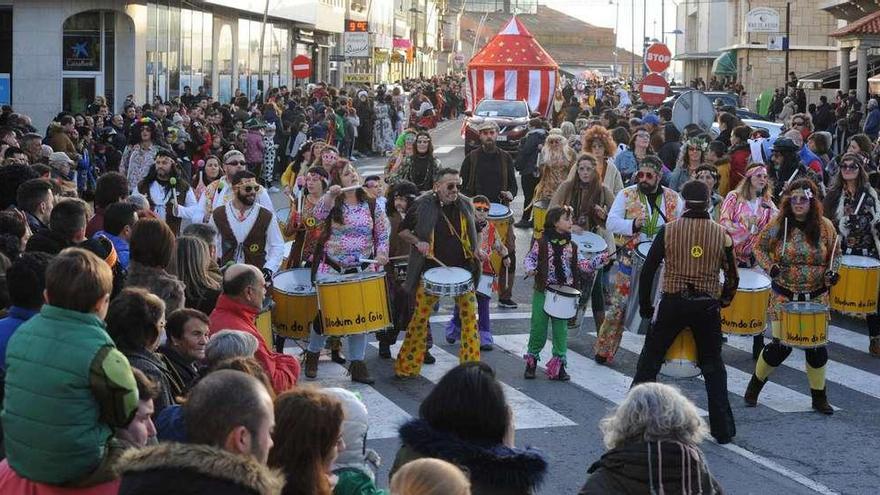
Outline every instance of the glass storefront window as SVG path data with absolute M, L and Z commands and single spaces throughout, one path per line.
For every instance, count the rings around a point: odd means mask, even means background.
M 181 31 L 181 13 L 179 7 L 170 7 L 169 30 L 168 72 L 169 87 L 168 94 L 170 100 L 180 95 L 180 53 Z
M 233 71 L 232 62 L 232 33 L 229 25 L 222 25 L 218 39 L 218 72 L 219 76 L 218 87 L 218 96 L 220 102 L 227 103 L 231 99 L 233 88 L 232 75 Z
M 204 87 L 206 94 L 211 94 L 212 84 L 212 72 L 213 68 L 212 51 L 213 29 L 213 14 L 205 12 L 202 16 L 203 56 L 202 63 L 203 77 L 200 83 Z
M 249 68 L 249 47 L 250 41 L 249 32 L 250 22 L 245 19 L 239 19 L 238 24 L 238 51 L 237 56 L 239 71 L 239 79 L 237 88 L 248 95 L 248 80 L 250 75 Z
M 63 46 L 63 71 L 90 71 L 97 72 L 101 70 L 101 13 L 97 11 L 83 13 L 69 17 L 64 23 Z

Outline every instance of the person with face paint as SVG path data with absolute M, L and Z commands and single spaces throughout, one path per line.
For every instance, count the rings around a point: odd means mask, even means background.
M 601 364 L 611 361 L 618 350 L 623 329 L 623 321 L 628 300 L 637 295 L 631 294 L 632 272 L 634 251 L 638 243 L 653 240 L 657 234 L 661 226 L 680 217 L 684 203 L 679 195 L 671 189 L 660 186 L 662 163 L 656 156 L 646 156 L 640 163 L 640 167 L 635 175 L 637 183 L 624 189 L 616 195 L 606 222 L 606 228 L 615 235 L 615 244 L 619 247 L 618 256 L 618 269 L 611 297 L 611 304 L 606 313 L 606 318 L 599 330 L 594 349 L 596 353 L 595 360 Z
M 779 212 L 770 225 L 760 233 L 754 252 L 757 262 L 772 277 L 772 291 L 768 314 L 774 339 L 762 350 L 744 396 L 745 404 L 750 407 L 756 407 L 759 394 L 771 374 L 791 354 L 792 348 L 782 343 L 779 338 L 781 332 L 780 305 L 792 301 L 815 301 L 827 307 L 830 289 L 839 279 L 840 250 L 837 244 L 838 236 L 833 223 L 823 216 L 823 210 L 815 183 L 803 177 L 790 183 L 785 191 Z M 828 358 L 827 346 L 823 345 L 805 350 L 807 376 L 811 392 L 813 409 L 827 415 L 833 414 L 834 410 L 828 402 L 825 387 L 825 369 Z
M 839 173 L 834 177 L 824 204 L 824 215 L 834 223 L 841 237 L 842 254 L 862 256 L 880 259 L 880 200 L 876 191 L 870 184 L 866 170 L 867 161 L 861 154 L 847 153 L 840 158 Z M 867 322 L 869 338 L 869 352 L 872 356 L 880 357 L 880 310 L 876 313 L 867 315 Z
M 221 261 L 221 266 L 231 263 L 245 263 L 261 269 L 267 282 L 271 282 L 273 273 L 277 272 L 282 262 L 284 251 L 284 242 L 279 226 L 272 211 L 257 203 L 257 195 L 264 190 L 258 183 L 254 174 L 245 170 L 236 173 L 232 178 L 230 189 L 234 190 L 235 196 L 231 201 L 220 207 L 215 208 L 211 216 L 211 223 L 217 230 L 216 251 Z
M 656 319 L 648 332 L 633 381 L 633 386 L 644 382 L 655 381 L 669 347 L 684 328 L 692 329 L 697 349 L 697 360 L 704 376 L 709 406 L 710 433 L 721 444 L 729 443 L 736 433 L 735 425 L 727 394 L 727 376 L 721 353 L 722 342 L 720 308 L 728 306 L 735 295 L 739 279 L 733 253 L 733 241 L 722 226 L 711 220 L 707 209 L 711 202 L 709 189 L 704 183 L 693 180 L 682 185 L 681 194 L 685 201 L 685 210 L 679 219 L 661 226 L 649 251 L 639 281 L 639 304 L 641 317 L 648 320 L 653 316 L 655 303 L 657 307 Z M 666 265 L 662 281 L 662 296 L 658 304 L 653 299 L 653 282 L 662 262 Z M 724 269 L 724 285 L 720 284 L 718 272 Z
M 436 260 L 447 266 L 464 268 L 470 271 L 475 281 L 479 275 L 479 265 L 489 259 L 487 254 L 480 249 L 474 214 L 474 206 L 468 198 L 459 193 L 460 179 L 458 171 L 450 168 L 441 168 L 435 176 L 433 191 L 419 196 L 407 212 L 399 228 L 399 237 L 411 245 L 406 279 L 404 286 L 409 293 L 415 293 L 416 309 L 407 329 L 406 336 L 395 363 L 395 375 L 403 379 L 419 376 L 426 348 L 425 341 L 429 328 L 429 318 L 439 297 L 426 292 L 422 283 L 422 275 L 426 269 L 440 266 Z M 458 357 L 461 363 L 480 360 L 480 346 L 477 332 L 475 291 L 473 289 L 455 297 L 462 319 L 461 345 Z
M 150 210 L 154 212 L 158 218 L 166 222 L 176 236 L 180 234 L 182 227 L 182 223 L 199 222 L 201 218 L 201 211 L 192 189 L 187 181 L 181 177 L 176 156 L 171 152 L 165 149 L 160 149 L 157 153 L 155 162 L 147 175 L 138 186 L 138 192 L 146 198 L 150 206 Z
M 213 212 L 219 207 L 223 206 L 232 201 L 236 196 L 236 190 L 232 185 L 232 179 L 238 172 L 246 170 L 246 164 L 244 154 L 237 150 L 229 150 L 223 157 L 223 177 L 209 184 L 199 203 L 199 207 L 204 223 L 208 223 Z M 256 201 L 261 206 L 274 214 L 274 207 L 268 192 L 262 188 L 257 188 Z

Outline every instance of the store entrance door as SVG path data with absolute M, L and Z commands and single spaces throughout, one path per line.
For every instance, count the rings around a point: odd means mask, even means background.
M 99 88 L 103 79 L 103 75 L 76 75 L 70 76 L 66 75 L 63 79 L 63 110 L 68 112 L 75 113 L 85 112 L 88 105 L 94 102 L 96 95 L 103 94 L 103 87 Z

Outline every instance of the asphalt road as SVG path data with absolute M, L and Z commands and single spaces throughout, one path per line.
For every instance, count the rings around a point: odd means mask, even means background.
M 795 350 L 763 390 L 757 408 L 745 408 L 742 396 L 754 366 L 750 353 L 751 339 L 731 337 L 723 350 L 731 402 L 739 433 L 732 444 L 721 446 L 709 440 L 702 445 L 711 470 L 729 494 L 798 494 L 821 493 L 872 494 L 880 492 L 880 412 L 880 361 L 867 353 L 867 331 L 863 322 L 834 315 L 829 332 L 828 399 L 838 410 L 830 418 L 811 411 L 803 351 Z M 529 331 L 532 286 L 523 280 L 521 261 L 514 291 L 518 309 L 501 309 L 492 304 L 492 330 L 496 337 L 496 350 L 483 353 L 482 359 L 494 367 L 515 412 L 517 445 L 541 448 L 551 462 L 548 477 L 539 494 L 575 494 L 587 476 L 586 470 L 604 451 L 597 423 L 626 393 L 633 377 L 643 337 L 627 332 L 620 351 L 611 367 L 598 366 L 591 360 L 595 331 L 592 317 L 588 314 L 580 330 L 569 335 L 570 383 L 548 382 L 540 373 L 537 380 L 524 381 L 522 356 Z M 457 365 L 457 345 L 446 345 L 443 329 L 450 316 L 452 300 L 442 300 L 440 309 L 432 320 L 437 364 L 423 367 L 421 378 L 404 382 L 393 380 L 392 362 L 379 359 L 375 342 L 367 348 L 367 364 L 377 381 L 373 387 L 350 383 L 342 367 L 322 358 L 316 385 L 339 386 L 359 391 L 370 411 L 371 423 L 368 446 L 379 452 L 385 462 L 376 477 L 381 487 L 388 487 L 388 470 L 399 446 L 395 427 L 418 414 L 418 405 L 445 371 Z M 435 152 L 445 166 L 459 167 L 464 157 L 459 122 L 444 122 L 433 132 Z M 700 378 L 661 379 L 677 386 L 704 411 L 707 407 L 704 385 Z M 381 173 L 385 159 L 366 158 L 356 162 L 362 174 Z M 518 229 L 517 251 L 525 254 L 532 231 Z M 522 194 L 512 205 L 518 219 L 522 208 Z M 286 352 L 299 355 L 298 343 L 288 342 Z M 549 355 L 549 342 L 544 351 L 544 363 Z

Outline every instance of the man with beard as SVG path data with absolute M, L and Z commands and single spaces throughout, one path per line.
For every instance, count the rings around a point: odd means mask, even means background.
M 237 173 L 233 176 L 230 189 L 236 191 L 233 200 L 213 210 L 211 221 L 218 231 L 216 240 L 217 252 L 221 260 L 221 266 L 230 263 L 246 263 L 261 269 L 267 281 L 271 281 L 272 274 L 279 269 L 284 253 L 284 241 L 278 224 L 272 211 L 256 203 L 256 197 L 263 188 L 257 183 L 255 174 L 245 170 Z
M 203 223 L 208 223 L 211 215 L 215 209 L 232 201 L 235 196 L 235 190 L 231 185 L 232 178 L 237 173 L 246 169 L 245 157 L 241 151 L 235 150 L 229 150 L 223 157 L 223 166 L 224 176 L 210 184 L 200 200 L 199 207 Z M 275 212 L 269 193 L 264 189 L 259 189 L 256 196 L 256 201 L 271 212 Z
M 148 201 L 151 209 L 159 219 L 164 220 L 176 236 L 180 234 L 182 219 L 196 222 L 200 221 L 200 211 L 198 203 L 190 186 L 186 180 L 179 177 L 180 173 L 176 158 L 173 153 L 161 147 L 157 152 L 154 164 L 146 176 L 139 184 L 138 190 Z
M 491 203 L 509 204 L 517 194 L 518 190 L 513 159 L 507 152 L 498 148 L 496 142 L 499 128 L 495 122 L 485 122 L 478 127 L 481 144 L 480 148 L 474 150 L 465 157 L 460 169 L 460 174 L 463 181 L 462 193 L 470 197 L 478 195 L 486 196 Z M 512 227 L 513 219 L 512 215 L 506 220 L 508 224 L 506 237 L 502 236 L 510 261 L 506 276 L 499 277 L 501 284 L 499 288 L 499 307 L 515 309 L 517 305 L 511 298 L 516 265 L 515 250 L 515 233 Z
M 662 164 L 659 158 L 649 155 L 641 161 L 639 170 L 634 176 L 638 183 L 621 190 L 616 196 L 606 221 L 606 228 L 614 234 L 616 243 L 619 247 L 618 254 L 618 269 L 611 298 L 611 303 L 606 313 L 606 318 L 598 332 L 598 337 L 594 346 L 596 363 L 603 364 L 612 360 L 618 349 L 624 325 L 624 318 L 630 299 L 637 301 L 637 294 L 631 294 L 634 280 L 633 260 L 637 244 L 644 242 L 652 242 L 662 226 L 680 217 L 684 205 L 680 196 L 673 190 L 660 185 Z

